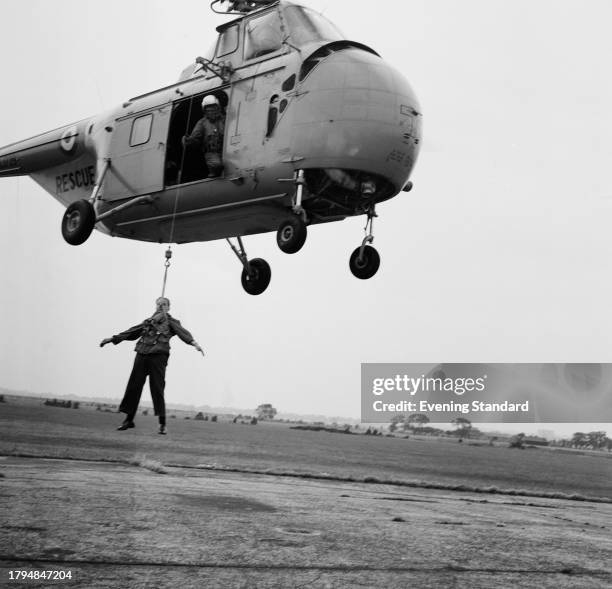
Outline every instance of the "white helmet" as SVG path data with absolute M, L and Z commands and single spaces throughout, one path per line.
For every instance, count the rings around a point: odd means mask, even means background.
M 202 108 L 206 108 L 208 106 L 214 106 L 212 105 L 220 106 L 219 100 L 214 96 L 212 95 L 206 95 L 202 101 Z

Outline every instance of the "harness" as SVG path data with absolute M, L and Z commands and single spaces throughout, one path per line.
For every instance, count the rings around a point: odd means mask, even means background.
M 161 336 L 165 336 L 169 342 L 171 336 L 169 326 L 170 324 L 169 319 L 165 311 L 162 311 L 165 320 L 163 325 L 168 328 L 166 332 L 160 330 L 154 323 L 154 317 L 145 320 L 141 338 L 146 345 L 157 345 Z M 150 336 L 154 338 L 153 341 L 149 341 Z

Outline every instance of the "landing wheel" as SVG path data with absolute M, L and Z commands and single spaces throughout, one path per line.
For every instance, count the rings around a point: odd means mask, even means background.
M 352 274 L 359 279 L 368 279 L 374 276 L 378 270 L 380 265 L 380 256 L 375 248 L 366 245 L 363 249 L 363 253 L 360 257 L 361 247 L 359 247 L 352 253 L 349 264 Z
M 71 204 L 66 210 L 62 219 L 61 227 L 63 236 L 66 242 L 72 245 L 79 245 L 85 242 L 91 234 L 95 225 L 96 219 L 96 215 L 92 204 L 86 200 L 80 200 Z
M 307 228 L 303 219 L 297 215 L 281 223 L 277 233 L 277 243 L 280 249 L 285 253 L 290 254 L 297 253 L 303 246 L 307 237 Z
M 271 270 L 269 265 L 265 260 L 258 258 L 249 261 L 250 273 L 244 268 L 242 274 L 241 279 L 244 290 L 251 295 L 258 295 L 263 293 L 267 288 L 271 279 Z

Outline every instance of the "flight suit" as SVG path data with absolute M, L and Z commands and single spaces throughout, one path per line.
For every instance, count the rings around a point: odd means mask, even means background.
M 200 146 L 208 169 L 208 177 L 216 177 L 220 175 L 223 168 L 222 155 L 225 125 L 225 121 L 221 117 L 216 120 L 211 120 L 205 116 L 198 121 L 191 134 L 185 138 L 185 146 Z

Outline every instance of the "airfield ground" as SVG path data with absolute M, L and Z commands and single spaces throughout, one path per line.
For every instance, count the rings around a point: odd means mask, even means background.
M 612 462 L 608 457 L 490 447 L 290 430 L 287 426 L 263 424 L 248 426 L 178 419 L 169 421 L 169 436 L 157 436 L 154 417 L 139 417 L 136 429 L 116 433 L 118 414 L 47 407 L 37 404 L 4 403 L 0 408 L 0 522 L 0 585 L 95 587 L 391 587 L 514 587 L 612 587 Z M 10 580 L 10 571 L 71 571 L 71 580 Z

